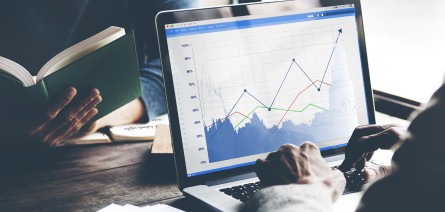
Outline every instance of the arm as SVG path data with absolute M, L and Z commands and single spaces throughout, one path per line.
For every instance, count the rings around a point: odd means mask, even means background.
M 445 106 L 445 85 L 443 85 L 433 96 L 429 102 L 425 110 L 416 116 L 409 127 L 406 137 L 394 154 L 392 162 L 393 170 L 390 175 L 372 184 L 365 193 L 357 210 L 358 212 L 375 211 L 443 211 L 443 191 L 445 187 L 443 180 L 445 177 L 445 157 L 442 155 L 445 148 L 444 136 L 445 138 L 445 114 L 444 110 Z
M 266 160 L 258 160 L 255 166 L 255 170 L 263 185 L 272 187 L 263 189 L 254 196 L 250 202 L 249 200 L 242 211 L 292 211 L 330 211 L 332 202 L 342 193 L 345 185 L 341 183 L 346 179 L 342 176 L 338 176 L 339 172 L 326 169 L 327 165 L 322 158 L 320 152 L 316 146 L 310 143 L 304 143 L 300 148 L 292 145 L 284 145 L 276 152 L 270 154 Z M 403 136 L 404 130 L 394 125 L 370 125 L 356 128 L 348 143 L 345 160 L 340 168 L 346 171 L 355 166 L 359 170 L 364 168 L 366 160 L 371 158 L 374 151 L 380 148 L 388 149 L 402 140 Z M 388 167 L 372 167 L 365 169 L 365 176 L 367 181 L 371 180 L 379 174 L 388 172 Z

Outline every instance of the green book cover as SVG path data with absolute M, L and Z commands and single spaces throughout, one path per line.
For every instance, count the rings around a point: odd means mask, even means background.
M 36 85 L 24 88 L 23 83 L 5 75 L 0 74 L 0 92 L 7 102 L 8 108 L 12 108 L 18 112 L 22 112 L 26 113 L 39 111 L 51 101 L 58 98 L 65 92 L 68 87 L 75 87 L 78 93 L 73 101 L 86 95 L 94 88 L 98 89 L 103 100 L 96 107 L 99 113 L 91 119 L 87 124 L 91 123 L 136 99 L 142 95 L 141 84 L 134 37 L 132 32 L 122 37 L 91 53 L 68 65 L 44 78 L 41 82 Z

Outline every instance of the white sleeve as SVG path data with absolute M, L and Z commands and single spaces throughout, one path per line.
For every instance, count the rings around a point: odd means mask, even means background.
M 314 185 L 282 185 L 278 186 L 274 186 L 263 189 L 254 195 L 245 205 L 241 210 L 241 212 L 253 211 L 258 212 L 271 212 L 276 211 L 285 212 L 289 211 L 296 212 L 294 211 L 315 212 L 325 212 L 332 211 L 332 204 L 331 197 L 327 194 L 329 193 L 325 188 Z

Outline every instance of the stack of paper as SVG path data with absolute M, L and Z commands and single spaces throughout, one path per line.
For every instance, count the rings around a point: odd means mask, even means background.
M 183 211 L 168 205 L 161 204 L 157 204 L 152 206 L 146 206 L 140 207 L 129 204 L 127 204 L 123 206 L 112 203 L 106 207 L 97 211 L 98 212 L 183 212 Z

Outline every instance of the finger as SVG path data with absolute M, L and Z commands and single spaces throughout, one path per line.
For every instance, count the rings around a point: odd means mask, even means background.
M 98 113 L 98 110 L 95 108 L 91 109 L 93 110 L 88 111 L 79 121 L 72 125 L 66 126 L 64 128 L 57 130 L 59 131 L 54 134 L 55 139 L 52 139 L 55 141 L 50 145 L 52 146 L 56 146 L 61 142 L 67 138 L 71 137 L 73 135 L 78 132 L 80 128 L 94 116 Z
M 378 165 L 380 166 L 376 166 L 368 167 L 364 170 L 364 177 L 367 182 L 368 180 L 368 182 L 373 180 L 380 176 L 386 175 L 390 173 L 392 169 L 391 168 L 390 166 Z
M 308 154 L 316 154 L 321 156 L 321 153 L 319 149 L 316 145 L 311 142 L 304 142 L 300 147 L 301 151 L 304 152 L 311 152 Z
M 63 95 L 58 98 L 53 104 L 50 104 L 48 108 L 41 114 L 36 117 L 33 124 L 35 128 L 41 126 L 55 118 L 58 114 L 67 104 L 71 102 L 71 101 L 77 93 L 76 89 L 72 87 L 69 87 Z
M 349 159 L 349 160 L 345 158 L 345 159 L 339 167 L 338 169 L 342 172 L 344 172 L 348 171 L 356 165 L 357 161 L 360 161 L 362 158 L 364 154 L 363 153 L 362 157 L 354 157 L 354 159 Z
M 366 157 L 366 161 L 370 161 L 372 158 L 375 152 L 369 152 L 371 153 L 367 153 Z
M 358 143 L 362 143 L 362 148 L 367 151 L 370 152 L 379 148 L 385 149 L 389 149 L 392 145 L 398 142 L 403 136 L 404 132 L 405 131 L 398 127 L 391 127 L 381 132 L 367 136 L 362 137 L 362 139 L 358 141 L 360 142 Z
M 257 175 L 264 187 L 275 185 L 282 185 L 286 183 L 282 180 L 282 179 L 277 173 L 277 172 L 271 164 L 270 161 L 266 160 L 258 159 L 254 165 L 254 169 Z
M 367 125 L 356 127 L 355 130 L 354 130 L 350 140 L 351 142 L 351 139 L 356 140 L 364 136 L 375 134 L 382 132 L 390 128 L 395 127 L 399 127 L 398 125 L 394 124 L 388 124 L 386 125 Z
M 101 98 L 97 89 L 93 89 L 90 94 L 82 99 L 81 99 L 74 103 L 65 110 L 64 109 L 63 114 L 58 115 L 55 119 L 46 124 L 43 129 L 46 134 L 49 134 L 72 122 L 75 117 L 82 111 L 87 107 L 87 112 L 96 106 L 101 100 Z
M 362 151 L 358 149 L 358 141 L 364 136 L 365 136 L 381 132 L 387 129 L 390 126 L 384 125 L 363 125 L 365 126 L 360 126 L 355 128 L 350 138 L 346 147 L 345 154 L 345 159 L 339 167 L 339 171 L 345 172 L 351 169 L 355 164 L 357 162 L 363 157 L 363 152 L 360 152 Z
M 71 121 L 60 127 L 51 135 L 52 139 L 49 139 L 53 141 L 53 142 L 59 140 L 59 138 L 64 136 L 65 134 L 73 129 L 77 129 L 76 132 L 87 122 L 82 122 L 84 119 L 90 112 L 90 111 L 94 110 L 98 111 L 94 107 L 103 99 L 99 96 L 96 98 L 81 111 L 74 116 L 75 117 L 71 119 Z
M 355 165 L 355 169 L 358 171 L 362 171 L 366 165 L 366 156 L 362 157 Z
M 364 156 L 354 165 L 353 166 L 356 170 L 360 171 L 364 169 L 366 165 L 366 162 L 370 160 L 372 157 L 374 153 L 375 152 L 372 152 L 364 154 Z
M 88 125 L 90 126 L 85 126 L 80 129 L 79 132 L 80 133 L 88 134 L 96 132 L 100 127 L 99 128 L 100 124 L 99 126 L 99 120 L 96 121 L 92 123 Z
M 390 148 L 402 138 L 402 136 L 403 130 L 399 129 L 400 128 L 391 127 L 379 133 L 367 136 L 362 137 L 359 141 L 360 148 L 363 152 L 370 153 L 368 152 L 373 152 L 381 148 L 384 149 L 388 149 Z
M 296 182 L 299 176 L 301 176 L 299 172 L 295 158 L 297 156 L 295 152 L 294 153 L 294 148 L 283 148 L 283 145 L 273 156 L 268 158 L 268 160 L 273 167 L 277 172 L 277 174 L 286 184 L 294 182 Z M 295 146 L 296 150 L 299 148 Z
M 326 163 L 321 154 L 321 152 L 318 146 L 317 146 L 311 142 L 304 142 L 300 147 L 301 152 L 308 156 L 309 162 L 318 167 L 316 168 L 324 168 L 327 170 L 331 170 L 331 167 Z

